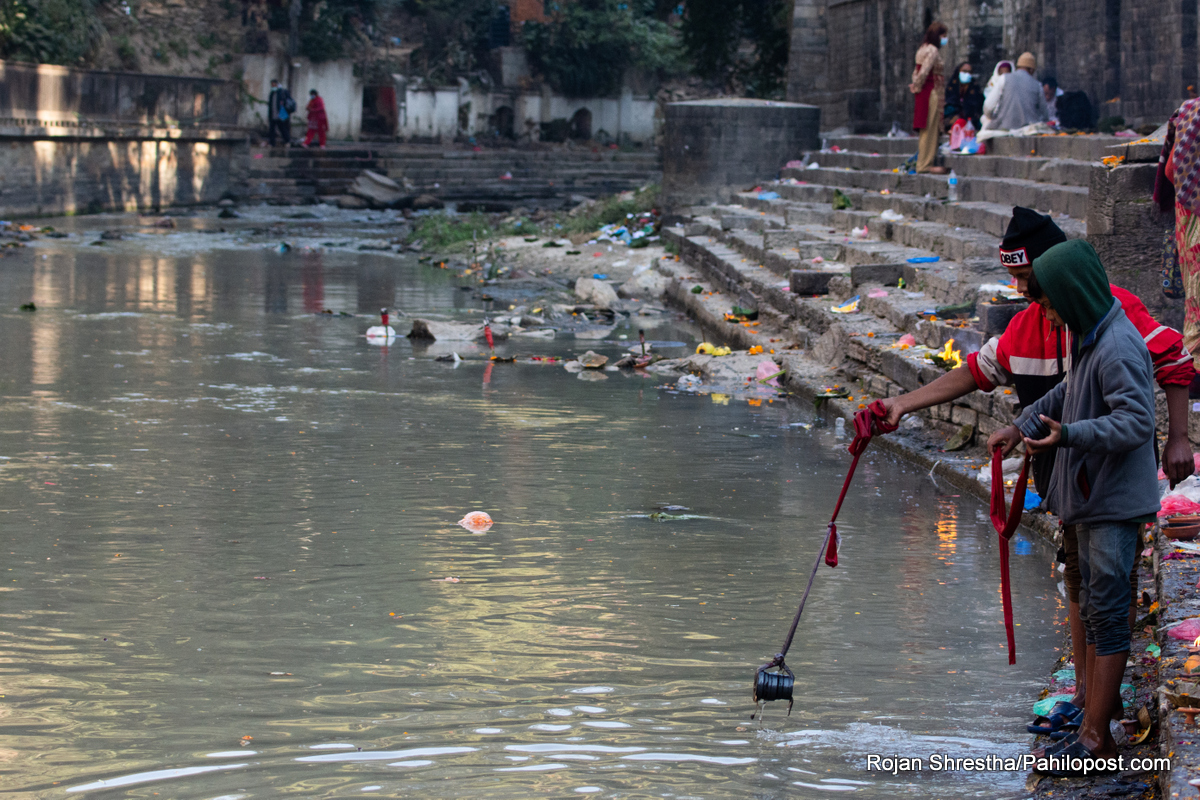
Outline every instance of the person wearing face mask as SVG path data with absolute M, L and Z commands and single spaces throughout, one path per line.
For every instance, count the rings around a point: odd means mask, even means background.
M 943 174 L 948 171 L 943 167 L 934 166 L 945 98 L 944 64 L 939 48 L 948 44 L 947 27 L 939 21 L 934 21 L 927 30 L 923 42 L 915 57 L 916 64 L 909 88 L 915 98 L 913 128 L 919 132 L 919 146 L 916 172 Z
M 981 90 L 976 82 L 969 62 L 963 62 L 955 69 L 953 81 L 946 94 L 943 122 L 948 132 L 957 120 L 970 121 L 976 131 L 980 129 L 984 97 Z

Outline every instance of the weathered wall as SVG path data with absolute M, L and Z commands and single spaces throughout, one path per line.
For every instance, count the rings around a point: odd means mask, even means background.
M 17 121 L 22 125 L 35 124 L 67 127 L 84 123 L 131 125 L 229 127 L 237 125 L 238 89 L 234 82 L 198 77 L 178 77 L 135 73 L 82 70 L 53 65 L 0 61 L 0 120 Z
M 216 203 L 229 188 L 231 162 L 236 140 L 195 141 L 160 138 L 61 137 L 17 136 L 8 128 L 0 130 L 0 173 L 5 176 L 0 188 L 0 214 L 6 218 L 37 215 L 87 213 L 108 210 L 146 211 L 177 205 Z
M 289 72 L 287 54 L 273 51 L 267 54 L 248 54 L 243 56 L 243 83 L 250 98 L 242 107 L 239 122 L 243 127 L 267 131 L 267 99 L 272 78 L 289 88 L 298 106 L 292 121 L 292 137 L 302 137 L 307 126 L 306 105 L 309 99 L 309 90 L 315 88 L 323 98 L 329 123 L 328 137 L 333 140 L 356 140 L 362 132 L 363 84 L 353 73 L 353 64 L 349 61 L 331 61 L 314 64 L 306 58 L 296 57 Z
M 93 71 L 0 61 L 0 215 L 7 217 L 119 210 L 150 210 L 168 206 L 216 202 L 229 187 L 233 149 L 245 139 L 237 126 L 238 86 L 233 82 L 210 79 Z
M 672 103 L 666 106 L 663 153 L 663 202 L 670 210 L 693 204 L 728 200 L 731 191 L 738 191 L 776 174 L 785 162 L 819 146 L 820 111 L 815 106 L 750 99 L 722 99 Z
M 1132 123 L 1165 120 L 1187 94 L 1186 86 L 1196 86 L 1200 63 L 1197 45 L 1197 0 L 795 0 L 787 99 L 821 106 L 826 129 L 846 126 L 857 132 L 888 130 L 894 120 L 911 126 L 912 100 L 907 88 L 916 49 L 930 20 L 939 19 L 948 25 L 950 43 L 941 51 L 949 71 L 960 61 L 969 61 L 984 81 L 1001 58 L 1012 60 L 1027 49 L 1039 58 L 1038 76 L 1054 75 L 1065 90 L 1086 90 L 1099 116 L 1120 115 Z
M 402 138 L 410 139 L 450 141 L 459 135 L 469 136 L 493 131 L 497 112 L 502 108 L 512 109 L 513 134 L 518 138 L 537 138 L 540 124 L 557 119 L 570 119 L 582 109 L 591 113 L 591 133 L 611 140 L 644 143 L 653 141 L 657 131 L 655 115 L 657 106 L 653 98 L 637 97 L 627 88 L 619 98 L 569 98 L 548 92 L 531 93 L 499 89 L 487 89 L 461 81 L 458 87 L 426 87 L 412 83 L 399 87 L 397 94 L 404 100 L 400 106 L 398 129 Z

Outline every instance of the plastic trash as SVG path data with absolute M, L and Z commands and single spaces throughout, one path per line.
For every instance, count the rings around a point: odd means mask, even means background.
M 949 172 L 948 183 L 948 200 L 951 202 L 958 202 L 958 177 L 953 169 Z
M 773 361 L 765 360 L 758 364 L 756 371 L 756 380 L 761 383 L 778 388 L 782 388 L 777 379 L 779 375 L 783 374 L 783 370 Z
M 820 164 L 816 162 L 811 162 L 813 163 L 809 163 L 806 169 L 811 170 L 818 169 L 820 168 Z
M 869 235 L 869 231 L 867 225 L 865 225 L 860 228 L 856 227 L 852 229 L 850 235 L 854 238 L 866 239 Z
M 1178 640 L 1193 641 L 1200 636 L 1200 618 L 1191 618 L 1172 628 L 1168 633 L 1170 637 Z
M 478 511 L 468 512 L 457 524 L 474 533 L 482 533 L 491 528 L 494 523 L 492 519 L 486 512 Z
M 780 196 L 777 192 L 771 191 L 760 192 L 757 196 L 757 199 L 762 200 L 774 200 L 779 198 Z
M 689 374 L 679 378 L 676 384 L 676 388 L 681 391 L 694 392 L 698 390 L 701 384 L 701 380 L 698 376 Z
M 936 256 L 927 256 L 925 257 L 915 257 L 907 259 L 908 263 L 916 264 L 933 263 L 940 261 L 940 257 Z
M 891 209 L 886 209 L 880 214 L 881 219 L 885 221 L 892 222 L 901 221 L 905 219 L 904 215 Z
M 839 306 L 835 306 L 831 308 L 831 312 L 842 314 L 855 313 L 859 310 L 860 296 L 856 295 L 845 303 Z
M 837 438 L 843 438 L 845 435 L 845 419 L 839 416 L 835 421 L 834 430 L 835 428 L 835 434 Z

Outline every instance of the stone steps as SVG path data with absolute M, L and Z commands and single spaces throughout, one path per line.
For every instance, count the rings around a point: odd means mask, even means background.
M 1112 136 L 1087 134 L 1079 135 L 1000 137 L 986 140 L 988 155 L 997 156 L 1038 156 L 1046 158 L 1060 158 L 1087 161 L 1096 161 L 1115 152 L 1108 149 L 1120 145 L 1128 145 L 1131 140 Z M 825 145 L 829 148 L 836 146 L 845 151 L 907 157 L 917 151 L 917 137 L 893 138 L 879 136 L 844 136 L 826 138 Z
M 1092 165 L 1096 162 L 1071 159 L 1056 159 L 1032 156 L 950 155 L 944 157 L 945 166 L 952 169 L 963 179 L 978 177 L 1016 179 L 1081 187 L 1089 186 Z M 846 169 L 862 171 L 890 171 L 903 163 L 905 157 L 854 152 L 819 152 L 810 154 L 810 159 L 824 168 Z
M 1020 205 L 1048 212 L 1065 213 L 1080 220 L 1086 217 L 1088 189 L 1082 186 L 1070 186 L 1013 178 L 977 177 L 960 177 L 958 189 L 959 200 L 995 203 L 1011 207 Z M 946 175 L 912 175 L 883 171 L 862 171 L 846 169 L 833 169 L 821 167 L 816 169 L 784 168 L 780 177 L 826 186 L 861 189 L 879 192 L 885 190 L 933 198 L 946 198 L 948 193 L 948 180 Z

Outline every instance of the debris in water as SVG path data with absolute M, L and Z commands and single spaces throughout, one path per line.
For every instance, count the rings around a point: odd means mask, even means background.
M 483 533 L 490 529 L 494 523 L 492 519 L 486 512 L 480 511 L 468 512 L 457 524 L 474 533 Z

